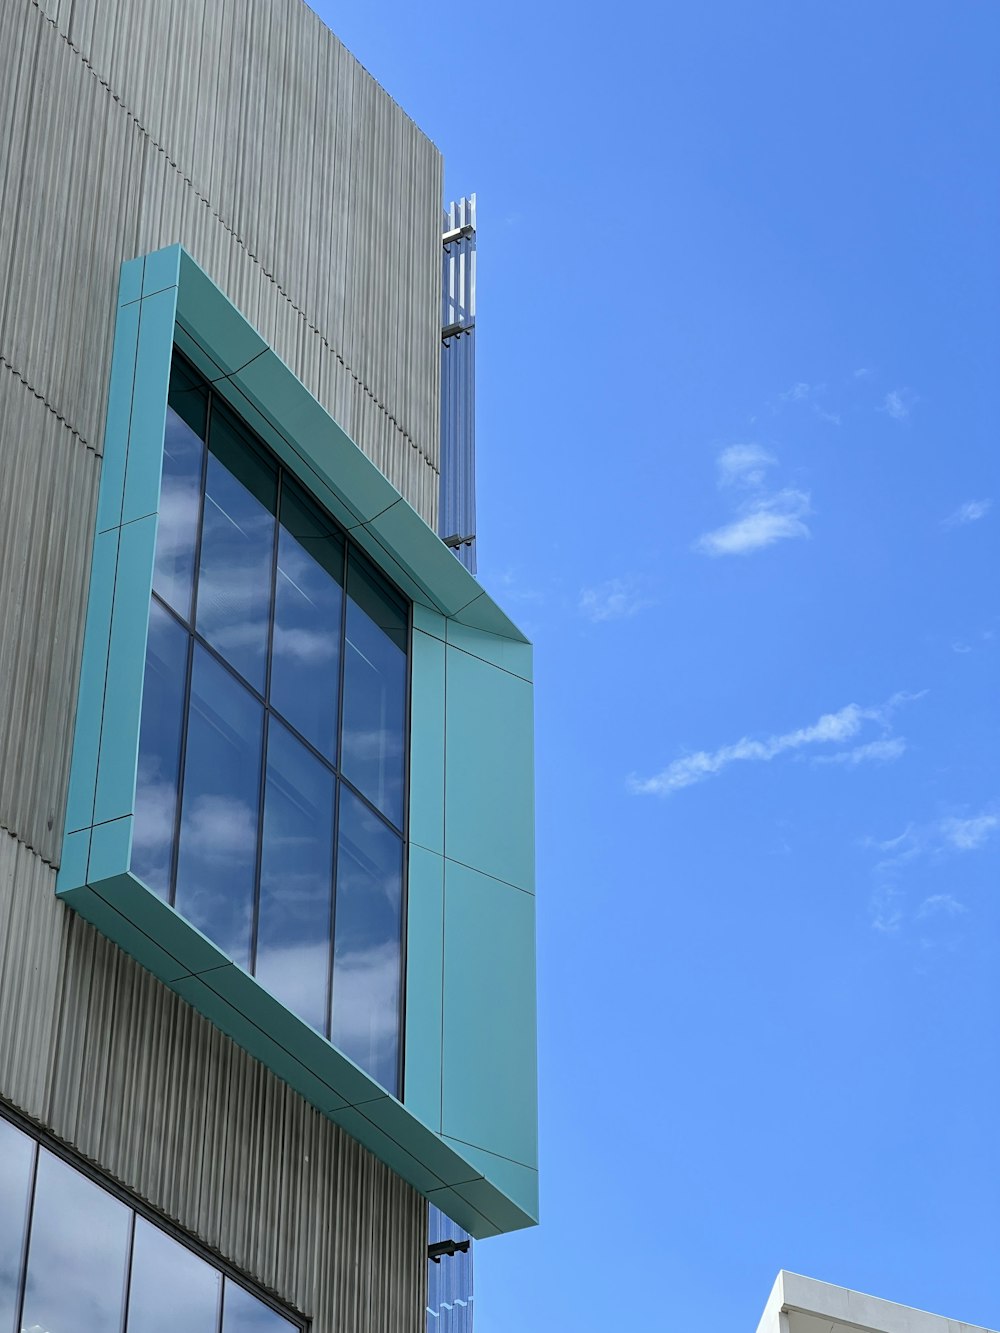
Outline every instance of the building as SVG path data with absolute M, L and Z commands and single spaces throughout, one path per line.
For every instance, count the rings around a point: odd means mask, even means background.
M 0 1329 L 245 1330 L 418 1330 L 426 1321 L 428 1204 L 476 1238 L 537 1221 L 531 646 L 475 580 L 471 473 L 442 480 L 442 162 L 436 149 L 300 0 L 9 0 L 0 50 L 0 551 Z M 472 286 L 446 339 L 447 406 L 470 419 Z M 458 222 L 452 242 L 468 267 L 475 217 Z
M 757 1333 L 991 1333 L 988 1330 L 781 1270 L 778 1275 L 757 1329 Z

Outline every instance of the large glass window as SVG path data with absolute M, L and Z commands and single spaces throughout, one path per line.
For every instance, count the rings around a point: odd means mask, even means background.
M 289 1007 L 395 1094 L 399 1088 L 409 607 L 345 534 L 187 365 L 177 360 L 171 382 L 144 688 L 131 870 Z
M 110 1192 L 6 1119 L 0 1117 L 0 1333 L 16 1329 L 32 1333 L 172 1333 L 292 1333 L 301 1327 Z

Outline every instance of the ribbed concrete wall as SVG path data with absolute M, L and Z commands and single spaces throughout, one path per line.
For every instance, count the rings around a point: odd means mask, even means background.
M 315 1330 L 414 1333 L 424 1325 L 426 1208 L 415 1192 L 58 902 L 53 891 L 63 818 L 108 378 L 117 269 L 122 259 L 180 240 L 429 524 L 436 523 L 438 486 L 441 163 L 437 151 L 298 0 L 0 0 L 0 1095 L 314 1321 Z
M 99 462 L 93 452 L 0 359 L 0 823 L 51 862 L 56 859 L 62 831 L 74 704 L 76 696 Z
M 439 421 L 441 159 L 432 146 L 299 0 L 78 0 L 59 7 L 59 26 L 32 0 L 4 0 L 0 87 L 0 348 L 23 377 L 97 449 L 102 429 L 115 274 L 120 260 L 180 240 L 351 436 L 433 526 L 436 519 Z

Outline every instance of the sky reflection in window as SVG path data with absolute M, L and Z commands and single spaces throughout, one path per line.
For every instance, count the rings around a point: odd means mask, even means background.
M 0 1330 L 20 1328 L 27 1333 L 206 1333 L 292 1333 L 300 1328 L 189 1247 L 135 1211 L 128 1204 L 0 1116 Z
M 330 518 L 185 363 L 178 361 L 171 387 L 147 650 L 131 869 L 293 1012 L 335 1043 L 393 1093 L 398 1090 L 402 880 L 409 625 L 408 606 Z M 338 789 L 341 821 L 339 849 L 334 848 Z

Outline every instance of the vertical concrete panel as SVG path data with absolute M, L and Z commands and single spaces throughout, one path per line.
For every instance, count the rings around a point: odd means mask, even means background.
M 439 152 L 300 0 L 232 4 L 217 0 L 129 0 L 78 0 L 52 16 L 67 48 L 94 79 L 111 85 L 122 107 L 194 196 L 311 325 L 395 427 L 394 451 L 412 450 L 435 472 L 438 464 L 440 215 L 443 174 Z
M 313 42 L 318 57 L 305 63 L 313 83 L 305 96 L 301 72 L 278 79 L 319 20 L 296 2 L 291 34 L 270 38 L 280 7 L 250 7 L 242 19 L 220 0 L 199 0 L 197 22 L 187 0 L 169 6 L 99 4 L 94 23 L 118 34 L 100 53 L 108 68 L 92 65 L 30 0 L 15 0 L 15 41 L 0 54 L 17 100 L 1 130 L 0 185 L 8 245 L 0 247 L 0 353 L 95 448 L 102 430 L 117 267 L 121 259 L 180 240 L 249 318 L 277 320 L 276 350 L 433 527 L 437 514 L 439 354 L 437 263 L 441 169 L 440 156 L 329 34 Z M 230 205 L 197 183 L 178 146 L 164 146 L 118 88 L 103 81 L 133 69 L 138 60 L 138 90 L 187 124 L 198 107 L 217 116 L 213 127 L 202 118 L 191 130 L 191 143 L 238 143 L 241 152 L 221 154 L 212 187 L 231 194 Z M 315 125 L 332 125 L 329 131 L 339 161 L 325 172 L 328 193 L 289 184 L 284 174 L 316 156 Z M 283 245 L 271 255 L 232 222 L 237 204 L 244 203 L 248 228 L 263 229 L 261 191 L 272 191 L 270 211 Z M 399 145 L 409 134 L 422 148 L 400 180 Z M 213 96 L 188 96 L 191 62 L 203 71 Z M 258 95 L 267 101 L 266 134 L 253 138 L 243 118 L 263 115 Z M 203 30 L 216 45 L 216 57 L 227 69 L 209 77 Z M 244 49 L 249 63 L 241 74 L 237 53 Z M 271 160 L 261 158 L 261 143 L 271 144 Z M 273 194 L 275 180 L 285 181 L 285 195 Z M 226 163 L 238 174 L 227 185 Z
M 0 830 L 0 1015 L 0 1090 L 7 1101 L 34 1115 L 46 1105 L 52 1073 L 52 1058 L 64 977 L 64 925 L 67 914 L 52 893 L 54 873 L 42 860 L 12 836 Z
M 17 835 L 52 864 L 57 860 L 65 811 L 73 712 L 76 697 L 99 464 L 97 457 L 6 367 L 0 364 L 0 653 L 0 825 Z

